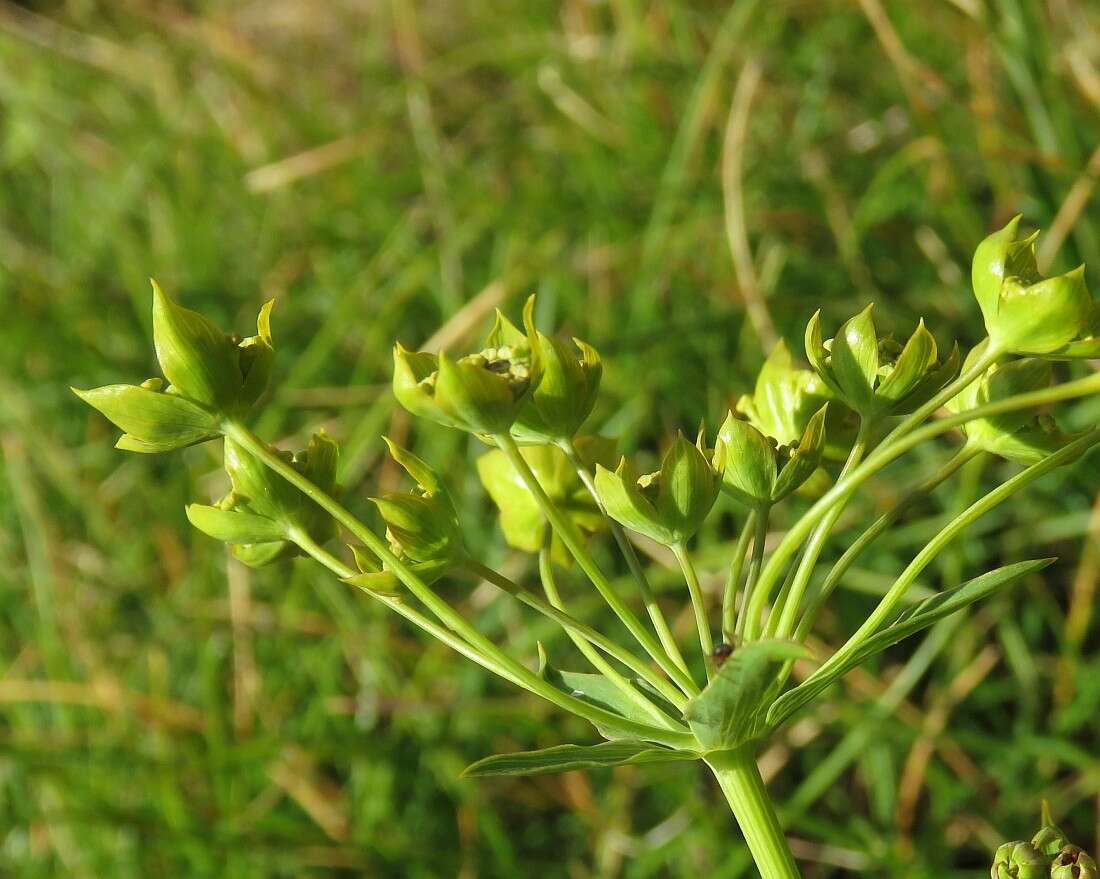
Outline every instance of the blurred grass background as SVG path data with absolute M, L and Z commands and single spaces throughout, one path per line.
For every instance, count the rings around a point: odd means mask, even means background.
M 830 327 L 873 298 L 880 326 L 906 334 L 922 314 L 942 344 L 976 342 L 981 324 L 968 292 L 969 253 L 985 233 L 1017 212 L 1046 230 L 1041 259 L 1059 270 L 1087 260 L 1092 289 L 1100 288 L 1100 213 L 1091 197 L 1100 171 L 1100 8 L 1084 0 L 872 0 L 331 2 L 5 2 L 0 2 L 0 672 L 0 873 L 22 877 L 501 876 L 747 876 L 753 873 L 727 808 L 701 770 L 672 768 L 481 783 L 458 780 L 463 766 L 493 751 L 592 740 L 592 732 L 462 662 L 303 562 L 250 573 L 186 525 L 183 504 L 220 493 L 216 444 L 161 458 L 113 451 L 113 430 L 67 390 L 152 375 L 148 277 L 234 331 L 248 332 L 261 300 L 276 296 L 277 388 L 258 426 L 288 445 L 321 424 L 342 442 L 345 494 L 354 509 L 400 477 L 380 456 L 383 431 L 410 444 L 449 473 L 478 553 L 525 577 L 530 567 L 503 547 L 471 465 L 481 449 L 461 436 L 408 423 L 387 394 L 391 342 L 461 346 L 483 331 L 492 306 L 511 310 L 536 289 L 541 322 L 597 343 L 610 363 L 594 427 L 622 436 L 624 449 L 656 450 L 671 431 L 719 421 L 777 337 L 799 350 L 804 321 L 820 305 Z M 1006 597 L 891 653 L 793 726 L 762 758 L 807 875 L 981 876 L 996 843 L 1031 833 L 1043 795 L 1076 842 L 1098 846 L 1100 669 L 1094 601 L 1100 566 L 1100 480 L 1094 459 L 1055 476 L 987 519 L 925 576 L 932 589 L 1022 557 L 1058 554 L 1059 564 Z M 836 644 L 943 519 L 1012 468 L 974 465 L 868 555 L 819 627 L 822 641 Z M 555 631 L 488 592 L 449 594 L 518 655 L 533 660 L 537 639 L 572 661 Z M 848 525 L 886 505 L 944 453 L 928 450 L 877 483 Z M 724 513 L 702 538 L 697 558 L 717 585 L 735 523 Z M 564 576 L 580 613 L 599 613 L 575 577 Z M 672 574 L 656 578 L 671 602 L 684 598 Z M 1100 409 L 1084 405 L 1075 418 L 1094 422 Z

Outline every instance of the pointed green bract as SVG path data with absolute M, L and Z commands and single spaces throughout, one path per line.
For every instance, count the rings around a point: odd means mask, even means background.
M 831 373 L 834 380 L 854 410 L 865 411 L 873 407 L 875 395 L 875 383 L 879 367 L 878 338 L 872 315 L 873 306 L 869 305 L 861 312 L 844 323 L 832 341 L 831 354 Z
M 270 518 L 241 511 L 227 510 L 217 507 L 191 503 L 186 509 L 187 516 L 192 525 L 214 539 L 233 544 L 249 544 L 273 542 L 287 539 L 286 527 Z
M 153 338 L 158 361 L 165 376 L 182 394 L 198 402 L 220 409 L 233 408 L 243 384 L 239 363 L 239 353 L 234 342 L 203 315 L 178 305 L 167 296 L 157 283 L 153 280 Z
M 719 430 L 715 445 L 714 467 L 722 474 L 722 488 L 742 503 L 754 507 L 771 504 L 778 472 L 776 447 L 758 429 L 729 413 Z
M 117 384 L 88 390 L 72 389 L 74 393 L 125 432 L 118 442 L 118 447 L 126 450 L 142 452 L 162 452 L 181 448 L 213 438 L 219 434 L 219 420 L 211 411 L 179 395 L 140 386 Z

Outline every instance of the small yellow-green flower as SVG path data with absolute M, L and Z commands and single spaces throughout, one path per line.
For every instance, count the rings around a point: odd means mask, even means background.
M 534 339 L 541 363 L 540 375 L 511 427 L 511 433 L 517 441 L 527 444 L 553 443 L 571 439 L 581 427 L 590 414 L 596 401 L 602 375 L 602 360 L 594 347 L 578 339 L 573 339 L 575 350 L 561 340 L 547 336 L 535 330 Z M 515 348 L 526 344 L 526 336 L 498 311 L 497 324 L 490 338 L 490 344 Z
M 394 350 L 393 390 L 399 402 L 410 412 L 441 424 L 485 436 L 508 432 L 519 415 L 532 389 L 542 375 L 537 339 L 532 322 L 534 300 L 532 296 L 523 311 L 527 335 L 518 334 L 513 344 L 504 344 L 503 335 L 498 326 L 490 336 L 489 347 L 479 352 L 453 360 L 444 353 L 410 352 L 398 343 Z
M 172 301 L 153 281 L 153 328 L 155 349 L 165 380 L 153 377 L 140 385 L 114 384 L 88 390 L 72 390 L 125 432 L 115 445 L 124 450 L 149 453 L 175 450 L 219 436 L 224 418 L 241 415 L 255 404 L 267 387 L 274 355 L 270 324 L 271 300 L 261 308 L 257 321 L 257 335 L 243 339 L 227 336 L 201 314 L 184 308 Z
M 719 488 L 719 476 L 708 457 L 701 432 L 697 443 L 693 444 L 681 435 L 663 457 L 660 471 L 639 477 L 624 457 L 614 472 L 597 465 L 595 483 L 602 502 L 609 515 L 624 526 L 667 546 L 682 546 L 696 533 L 714 504 Z
M 718 433 L 714 454 L 714 466 L 721 475 L 722 488 L 740 502 L 754 508 L 768 507 L 786 497 L 799 488 L 819 467 L 825 446 L 825 423 L 828 404 L 824 404 L 809 420 L 800 438 L 781 447 L 773 438 L 766 436 L 750 423 L 729 413 Z
M 904 414 L 917 408 L 956 376 L 959 360 L 956 347 L 947 358 L 940 359 L 935 340 L 921 321 L 903 347 L 889 337 L 879 340 L 870 305 L 842 325 L 833 339 L 823 341 L 819 310 L 810 321 L 806 331 L 806 353 L 812 367 L 837 398 L 865 418 Z
M 372 499 L 386 524 L 386 535 L 393 553 L 426 583 L 433 582 L 452 570 L 463 565 L 468 559 L 454 502 L 438 473 L 422 459 L 387 438 L 386 442 L 392 458 L 413 478 L 417 489 L 407 492 L 394 492 Z M 348 579 L 349 583 L 375 591 L 386 591 L 398 586 L 398 579 L 365 547 L 352 546 L 361 574 Z
M 1096 861 L 1079 846 L 1067 845 L 1061 849 L 1055 857 L 1050 868 L 1050 879 L 1097 879 L 1098 873 L 1098 867 Z
M 1014 841 L 1002 845 L 997 849 L 991 869 L 991 879 L 1048 879 L 1050 868 L 1050 857 L 1044 855 L 1030 843 L 1022 841 Z
M 1023 238 L 1017 238 L 1020 219 L 1018 215 L 1004 227 L 983 240 L 976 250 L 972 264 L 972 285 L 992 344 L 999 352 L 1038 355 L 1058 354 L 1061 348 L 1066 356 L 1097 356 L 1100 352 L 1100 340 L 1092 339 L 1092 345 L 1076 346 L 1087 350 L 1072 352 L 1066 348 L 1076 341 L 1089 340 L 1096 328 L 1093 324 L 1097 314 L 1085 284 L 1083 266 L 1059 276 L 1043 278 L 1037 267 L 1035 248 L 1038 232 Z

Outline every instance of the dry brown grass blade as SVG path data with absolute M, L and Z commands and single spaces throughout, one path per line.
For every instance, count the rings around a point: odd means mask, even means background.
M 743 65 L 732 100 L 724 137 L 721 171 L 726 233 L 738 283 L 740 295 L 744 302 L 751 323 L 763 350 L 770 351 L 778 341 L 777 333 L 761 291 L 747 234 L 744 211 L 744 195 L 742 185 L 743 158 L 753 99 L 762 78 L 762 69 L 757 59 L 751 58 Z

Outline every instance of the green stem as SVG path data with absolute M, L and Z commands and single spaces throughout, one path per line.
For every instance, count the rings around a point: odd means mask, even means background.
M 567 613 L 551 579 L 551 588 L 547 588 L 547 577 L 542 565 L 544 552 L 539 552 L 540 569 L 549 602 L 497 571 L 471 559 L 467 561 L 465 567 L 472 574 L 492 584 L 560 625 L 583 653 L 595 664 L 607 665 L 597 653 L 596 660 L 592 660 L 588 653 L 597 647 L 643 678 L 678 708 L 683 708 L 687 701 L 683 695 L 640 658 L 611 639 Z M 636 690 L 612 668 L 613 672 L 638 695 Z M 668 718 L 661 714 L 661 724 L 667 724 Z M 655 709 L 653 705 L 647 702 L 650 708 Z
M 1075 459 L 1100 441 L 1100 428 L 1095 428 L 1046 458 L 1022 471 L 971 505 L 943 528 L 913 559 L 898 577 L 873 611 L 859 628 L 805 683 L 826 674 L 857 650 L 863 642 L 877 631 L 894 610 L 918 576 L 959 533 L 983 515 L 1020 490 L 1052 470 Z
M 606 661 L 598 651 L 581 636 L 567 629 L 567 633 L 579 651 L 586 657 L 593 667 L 613 684 L 634 705 L 660 725 L 676 729 L 684 729 L 655 705 L 628 680 Z M 540 575 L 545 593 L 553 606 L 560 607 L 562 603 L 553 574 L 552 565 L 548 548 L 544 547 L 540 550 L 538 559 Z
M 231 421 L 223 426 L 224 434 L 305 494 L 366 545 L 380 560 L 436 618 L 482 656 L 506 673 L 509 679 L 563 709 L 588 720 L 599 727 L 614 728 L 638 737 L 676 747 L 694 747 L 694 736 L 631 721 L 564 693 L 507 655 L 441 598 L 392 552 L 387 542 L 374 533 L 343 506 L 276 454 L 269 445 L 240 423 Z
M 746 841 L 762 879 L 800 879 L 800 874 L 752 754 L 746 747 L 739 750 L 712 753 L 705 758 L 724 793 Z
M 685 674 L 691 674 L 664 615 L 654 596 L 643 567 L 632 544 L 622 528 L 607 512 L 597 491 L 592 475 L 578 453 L 574 441 L 570 439 L 561 442 L 559 446 L 583 483 L 602 514 L 637 584 L 649 616 L 664 650 Z
M 818 593 L 800 621 L 794 639 L 804 641 L 828 599 L 846 573 L 872 542 L 903 516 L 907 511 L 926 497 L 937 487 L 953 475 L 964 465 L 982 452 L 979 448 L 966 444 L 939 470 L 910 491 L 891 509 L 881 516 L 854 541 L 831 568 Z
M 616 592 L 591 555 L 570 521 L 564 516 L 547 494 L 523 457 L 513 438 L 507 433 L 492 436 L 537 502 L 544 516 L 606 602 L 638 642 L 662 669 L 690 698 L 700 691 L 693 679 L 671 659 L 658 642 L 646 629 L 639 619 Z
M 765 634 L 782 638 L 789 637 L 795 626 L 801 604 L 817 563 L 836 522 L 846 506 L 847 498 L 833 506 L 816 527 L 805 548 L 789 593 L 781 605 L 777 603 L 769 618 Z M 866 449 L 871 429 L 871 421 L 865 417 L 861 421 L 856 440 L 837 479 L 842 480 L 858 465 Z
M 409 606 L 399 598 L 364 588 L 364 592 L 464 656 L 492 672 L 525 689 L 524 683 L 514 677 L 505 669 L 480 653 L 448 629 L 438 624 Z M 354 577 L 357 572 L 319 545 L 305 531 L 297 530 L 289 535 L 290 539 L 306 553 L 343 580 Z
M 770 592 L 790 558 L 804 543 L 814 527 L 836 503 L 842 502 L 863 483 L 914 447 L 972 421 L 1050 404 L 1100 392 L 1100 372 L 1089 376 L 1053 387 L 1017 395 L 968 410 L 914 430 L 885 447 L 882 444 L 844 479 L 839 481 L 816 502 L 791 528 L 769 558 L 761 575 L 762 587 Z
M 880 444 L 880 448 L 888 445 L 906 435 L 981 376 L 1003 353 L 993 347 L 992 343 L 987 338 L 985 351 L 976 359 L 974 363 L 923 405 L 919 407 L 891 430 Z
M 745 589 L 737 621 L 736 632 L 747 640 L 755 638 L 759 625 L 759 613 L 753 615 L 750 608 L 755 607 L 754 597 L 756 593 L 763 564 L 770 510 L 770 507 L 758 510 L 756 514 L 752 556 L 749 567 Z
M 733 643 L 737 627 L 737 605 L 738 591 L 741 581 L 748 544 L 754 529 L 754 523 L 759 515 L 758 511 L 752 510 L 748 515 L 737 542 L 723 593 L 721 630 L 727 643 Z
M 694 612 L 703 657 L 707 664 L 708 680 L 710 676 L 710 668 L 709 661 L 713 654 L 714 647 L 711 629 L 709 623 L 705 599 L 697 573 L 685 546 L 680 543 L 672 544 L 671 548 L 682 570 L 688 589 Z

